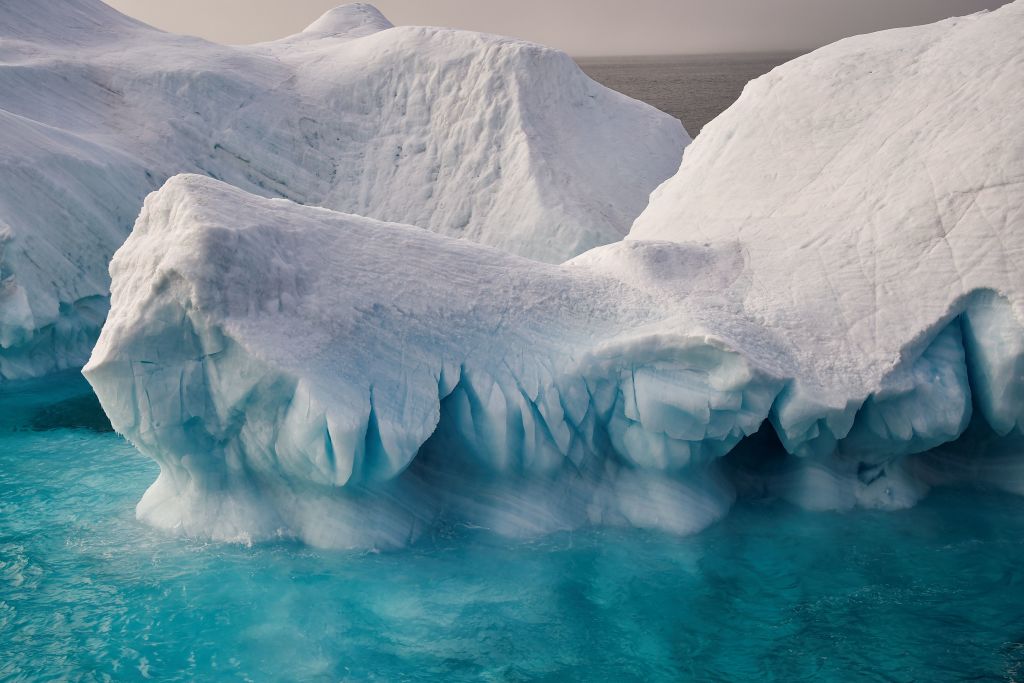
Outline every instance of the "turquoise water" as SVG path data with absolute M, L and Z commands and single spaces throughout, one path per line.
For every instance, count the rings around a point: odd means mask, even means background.
M 77 382 L 63 390 L 39 387 L 2 399 L 0 418 L 0 680 L 387 680 L 872 680 L 1024 680 L 1024 499 L 996 494 L 939 491 L 913 510 L 900 513 L 809 514 L 779 503 L 740 504 L 724 521 L 696 537 L 680 538 L 633 531 L 586 531 L 518 543 L 459 528 L 440 533 L 409 550 L 384 554 L 322 552 L 285 544 L 246 548 L 175 538 L 136 523 L 132 509 L 157 469 L 114 435 L 105 432 L 89 398 L 74 398 Z

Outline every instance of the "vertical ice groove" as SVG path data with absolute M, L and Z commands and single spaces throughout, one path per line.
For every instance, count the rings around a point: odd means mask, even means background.
M 983 291 L 971 298 L 963 315 L 963 327 L 967 361 L 976 401 L 983 416 L 997 434 L 1005 436 L 1013 432 L 1022 433 L 1024 425 L 1024 324 L 1018 319 L 1008 299 L 992 291 Z

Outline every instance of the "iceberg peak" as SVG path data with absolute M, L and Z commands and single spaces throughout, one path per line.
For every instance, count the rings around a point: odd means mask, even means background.
M 357 2 L 338 6 L 328 11 L 304 29 L 302 34 L 345 35 L 351 37 L 360 37 L 388 29 L 394 26 L 373 4 Z

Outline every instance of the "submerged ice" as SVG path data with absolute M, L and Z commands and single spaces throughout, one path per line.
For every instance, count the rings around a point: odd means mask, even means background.
M 257 196 L 202 175 L 177 175 L 147 199 L 133 232 L 111 262 L 111 312 L 85 371 L 114 427 L 161 464 L 161 474 L 140 503 L 139 515 L 160 526 L 227 539 L 293 536 L 319 545 L 400 546 L 443 519 L 520 535 L 601 523 L 693 532 L 725 514 L 738 492 L 776 495 L 813 509 L 910 507 L 934 485 L 969 480 L 1024 491 L 1018 446 L 1024 443 L 1024 201 L 1024 91 L 1019 82 L 1024 52 L 1024 2 L 994 12 L 845 40 L 785 65 L 757 81 L 689 147 L 677 174 L 658 189 L 624 241 L 599 246 L 557 266 L 416 228 Z

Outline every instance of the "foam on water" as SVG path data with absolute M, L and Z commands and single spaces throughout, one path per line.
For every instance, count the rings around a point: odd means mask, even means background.
M 740 503 L 732 514 L 700 535 L 681 538 L 635 530 L 606 530 L 556 534 L 525 543 L 462 527 L 435 531 L 407 550 L 384 554 L 317 551 L 289 544 L 240 545 L 200 543 L 162 533 L 134 520 L 134 504 L 156 474 L 156 466 L 111 433 L 70 427 L 82 416 L 84 400 L 70 402 L 82 385 L 65 376 L 58 385 L 33 385 L 2 396 L 5 419 L 0 436 L 0 679 L 165 680 L 509 680 L 848 679 L 854 674 L 892 680 L 970 678 L 1017 680 L 1024 671 L 1024 498 L 939 490 L 910 511 L 896 512 L 807 513 L 781 503 Z M 48 414 L 48 431 L 34 418 Z

